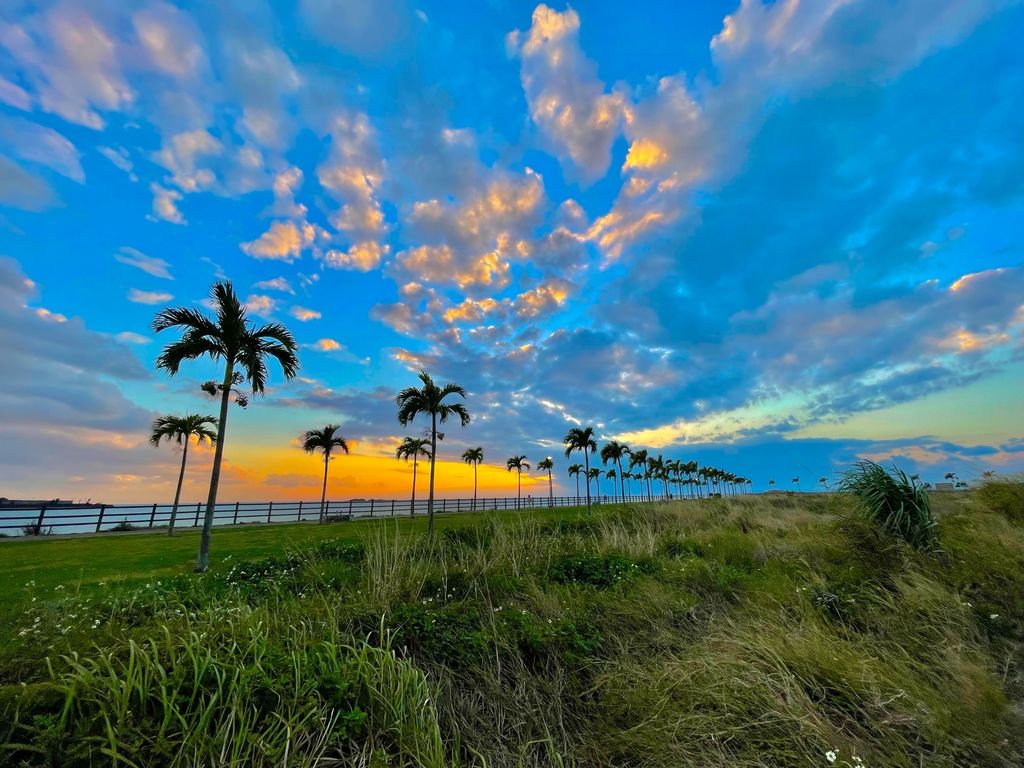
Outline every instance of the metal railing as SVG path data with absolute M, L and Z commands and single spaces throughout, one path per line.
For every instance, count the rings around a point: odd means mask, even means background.
M 161 504 L 73 505 L 61 502 L 26 506 L 0 505 L 0 533 L 10 536 L 29 536 L 55 534 L 79 534 L 166 528 L 170 523 L 173 504 Z M 216 504 L 213 521 L 216 526 L 250 524 L 317 522 L 320 517 L 320 501 L 236 502 Z M 435 513 L 511 510 L 537 510 L 546 508 L 586 506 L 586 496 L 537 497 L 512 497 L 466 498 L 437 498 L 434 502 Z M 326 502 L 324 516 L 327 522 L 342 522 L 364 518 L 426 515 L 428 502 L 418 497 L 413 507 L 409 499 L 355 499 Z M 205 503 L 179 504 L 174 526 L 177 530 L 202 526 L 205 516 Z M 591 498 L 594 504 L 624 501 L 618 497 L 604 495 Z M 647 496 L 628 496 L 623 500 L 630 503 L 650 501 Z

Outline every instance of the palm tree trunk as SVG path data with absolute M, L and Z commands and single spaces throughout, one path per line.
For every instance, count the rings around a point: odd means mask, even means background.
M 623 475 L 621 463 L 621 459 L 616 459 L 616 461 L 618 468 L 620 483 L 620 493 L 623 505 L 625 502 L 625 479 Z
M 516 509 L 519 510 L 521 503 L 521 470 L 517 470 L 517 502 Z
M 416 478 L 417 474 L 418 455 L 414 453 L 414 469 L 411 498 L 410 507 L 410 517 L 414 519 L 415 513 Z
M 579 473 L 576 473 L 576 501 L 578 505 L 578 502 L 580 497 L 579 484 Z
M 329 453 L 324 453 L 324 461 L 325 467 L 322 488 L 322 496 L 320 506 L 319 521 L 320 525 L 325 523 L 325 511 L 324 507 L 326 498 L 326 492 L 328 475 L 329 457 Z
M 590 480 L 589 473 L 589 452 L 584 445 L 585 466 L 586 465 L 585 469 L 587 474 L 586 478 L 587 504 L 588 514 L 592 512 L 591 505 Z
M 218 437 L 216 445 L 208 498 L 201 537 L 199 552 L 195 572 L 205 572 L 209 567 L 209 551 L 211 534 L 216 504 L 226 432 L 226 425 L 231 389 L 234 360 L 228 360 L 226 367 L 221 397 L 220 416 L 218 423 Z
M 553 507 L 553 486 L 552 471 L 549 467 L 548 471 L 549 477 L 549 507 Z
M 474 467 L 474 488 L 473 507 L 473 511 L 475 511 L 477 507 L 477 487 L 478 489 L 477 481 L 477 477 L 478 461 L 474 461 L 473 465 Z
M 189 436 L 186 435 L 184 446 L 183 454 L 176 491 L 168 528 L 168 536 L 173 535 L 173 531 L 179 504 L 185 470 L 188 446 Z
M 437 421 L 437 417 L 436 412 L 432 414 L 430 470 L 429 481 L 428 510 L 428 537 L 433 537 L 434 517 L 434 493 L 437 431 L 436 425 Z

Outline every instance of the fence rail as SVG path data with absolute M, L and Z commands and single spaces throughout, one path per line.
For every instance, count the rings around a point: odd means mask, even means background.
M 0 532 L 8 536 L 105 532 L 165 528 L 170 524 L 173 504 L 154 504 L 84 505 L 48 504 L 24 506 L 0 505 Z M 320 501 L 270 501 L 266 502 L 229 502 L 216 504 L 213 523 L 218 526 L 260 523 L 315 522 L 320 518 Z M 522 498 L 510 497 L 434 499 L 435 513 L 536 509 L 585 506 L 587 497 L 573 496 L 545 497 Z M 363 518 L 426 515 L 427 500 L 418 498 L 413 506 L 409 499 L 357 499 L 326 502 L 324 516 L 327 522 L 343 522 Z M 179 504 L 174 524 L 175 529 L 195 528 L 202 525 L 205 515 L 205 504 L 201 503 Z M 622 501 L 616 497 L 604 495 L 592 497 L 595 504 Z M 649 501 L 647 496 L 626 496 L 625 501 L 630 503 Z

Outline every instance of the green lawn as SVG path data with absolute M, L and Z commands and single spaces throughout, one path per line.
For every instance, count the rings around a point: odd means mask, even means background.
M 163 532 L 112 533 L 62 538 L 57 536 L 26 539 L 0 539 L 0 614 L 21 604 L 26 582 L 34 581 L 37 590 L 52 590 L 59 585 L 68 590 L 94 591 L 98 585 L 145 583 L 152 580 L 191 572 L 198 549 L 199 529 L 184 529 L 169 537 Z M 413 520 L 406 516 L 320 525 L 312 522 L 274 525 L 243 525 L 214 528 L 211 550 L 211 571 L 224 570 L 234 562 L 276 555 L 289 548 L 311 544 L 327 539 L 357 539 L 376 529 L 398 527 L 406 531 L 426 534 L 426 516 L 420 515 Z M 523 514 L 542 519 L 552 516 L 576 516 L 578 508 L 562 508 L 553 510 L 531 510 L 527 512 L 446 513 L 434 516 L 437 529 L 463 525 L 484 514 L 508 521 Z

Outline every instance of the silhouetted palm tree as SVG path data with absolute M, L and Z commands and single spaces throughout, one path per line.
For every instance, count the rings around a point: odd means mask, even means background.
M 152 326 L 155 333 L 178 327 L 183 331 L 182 338 L 166 347 L 157 359 L 156 366 L 172 375 L 177 374 L 183 361 L 207 357 L 224 364 L 224 375 L 221 385 L 211 381 L 204 385 L 204 390 L 212 394 L 220 393 L 221 399 L 218 432 L 209 492 L 196 571 L 208 570 L 210 539 L 216 504 L 225 441 L 228 407 L 233 386 L 247 380 L 254 394 L 263 394 L 268 374 L 267 361 L 271 357 L 279 363 L 286 379 L 292 379 L 298 372 L 297 345 L 291 333 L 279 322 L 257 325 L 250 321 L 230 282 L 217 282 L 212 289 L 212 299 L 216 317 L 211 319 L 196 308 L 165 308 L 156 315 Z M 244 406 L 248 399 L 236 392 L 236 402 Z
M 476 510 L 477 500 L 477 471 L 479 463 L 483 461 L 484 456 L 482 447 L 477 447 L 468 449 L 462 453 L 462 458 L 465 464 L 473 464 L 474 476 L 474 492 L 472 510 Z
M 319 517 L 319 523 L 325 523 L 325 505 L 329 463 L 334 449 L 339 447 L 346 455 L 350 452 L 346 441 L 337 431 L 341 427 L 330 423 L 323 428 L 306 431 L 303 438 L 303 449 L 310 454 L 320 451 L 323 457 L 324 465 L 324 472 Z
M 639 467 L 645 472 L 636 475 L 637 479 L 642 481 L 644 480 L 647 467 L 648 453 L 645 449 L 631 451 L 630 458 L 630 468 Z M 641 482 L 641 490 L 639 495 L 643 498 L 643 482 Z M 648 498 L 650 495 L 648 487 Z
M 449 417 L 457 416 L 464 428 L 470 423 L 470 416 L 463 403 L 444 402 L 450 396 L 465 398 L 466 394 L 464 387 L 454 383 L 448 383 L 439 388 L 425 371 L 421 371 L 419 375 L 423 387 L 408 387 L 402 390 L 396 398 L 398 409 L 398 420 L 404 427 L 420 414 L 429 415 L 431 420 L 430 433 L 430 472 L 428 506 L 428 536 L 432 537 L 434 527 L 433 522 L 435 470 L 437 451 L 437 440 L 444 437 L 437 429 L 438 423 L 444 424 Z
M 602 473 L 600 469 L 596 467 L 592 467 L 587 473 L 588 481 L 588 491 L 589 489 L 589 480 L 594 480 L 598 498 L 600 500 L 601 496 L 600 479 Z
M 625 480 L 622 469 L 622 458 L 628 459 L 630 455 L 630 450 L 628 445 L 613 440 L 607 443 L 601 448 L 600 455 L 603 463 L 608 464 L 610 460 L 616 464 L 620 480 L 620 488 L 623 502 L 625 498 Z
M 589 454 L 598 450 L 594 438 L 594 430 L 591 426 L 585 428 L 574 428 L 570 429 L 563 441 L 565 445 L 565 452 L 566 458 L 570 458 L 573 452 L 580 452 L 584 454 L 587 483 L 587 503 L 588 513 L 591 509 Z
M 827 491 L 828 489 L 828 480 L 827 476 L 821 476 L 818 481 L 821 486 Z
M 150 442 L 157 448 L 162 440 L 173 441 L 184 448 L 168 529 L 168 536 L 173 534 L 185 470 L 189 441 L 194 436 L 197 444 L 208 440 L 214 444 L 217 439 L 216 430 L 209 428 L 217 423 L 215 416 L 190 413 L 183 416 L 161 416 L 153 421 Z
M 531 466 L 524 456 L 513 456 L 506 461 L 507 471 L 517 470 L 517 501 L 516 508 L 520 509 L 521 491 L 521 476 L 524 469 L 529 470 Z
M 538 462 L 538 469 L 546 471 L 549 477 L 549 506 L 553 506 L 553 478 L 552 480 L 553 461 L 552 457 L 547 457 Z
M 575 499 L 578 501 L 580 497 L 579 482 L 579 478 L 584 469 L 583 465 L 577 464 L 573 464 L 569 466 L 567 471 L 570 476 L 574 476 L 576 480 L 576 490 Z
M 408 460 L 411 456 L 413 460 L 413 472 L 412 489 L 410 505 L 410 517 L 415 517 L 416 478 L 417 478 L 418 457 L 422 455 L 429 458 L 431 455 L 429 439 L 421 438 L 417 438 L 406 436 L 396 450 L 396 458 Z

